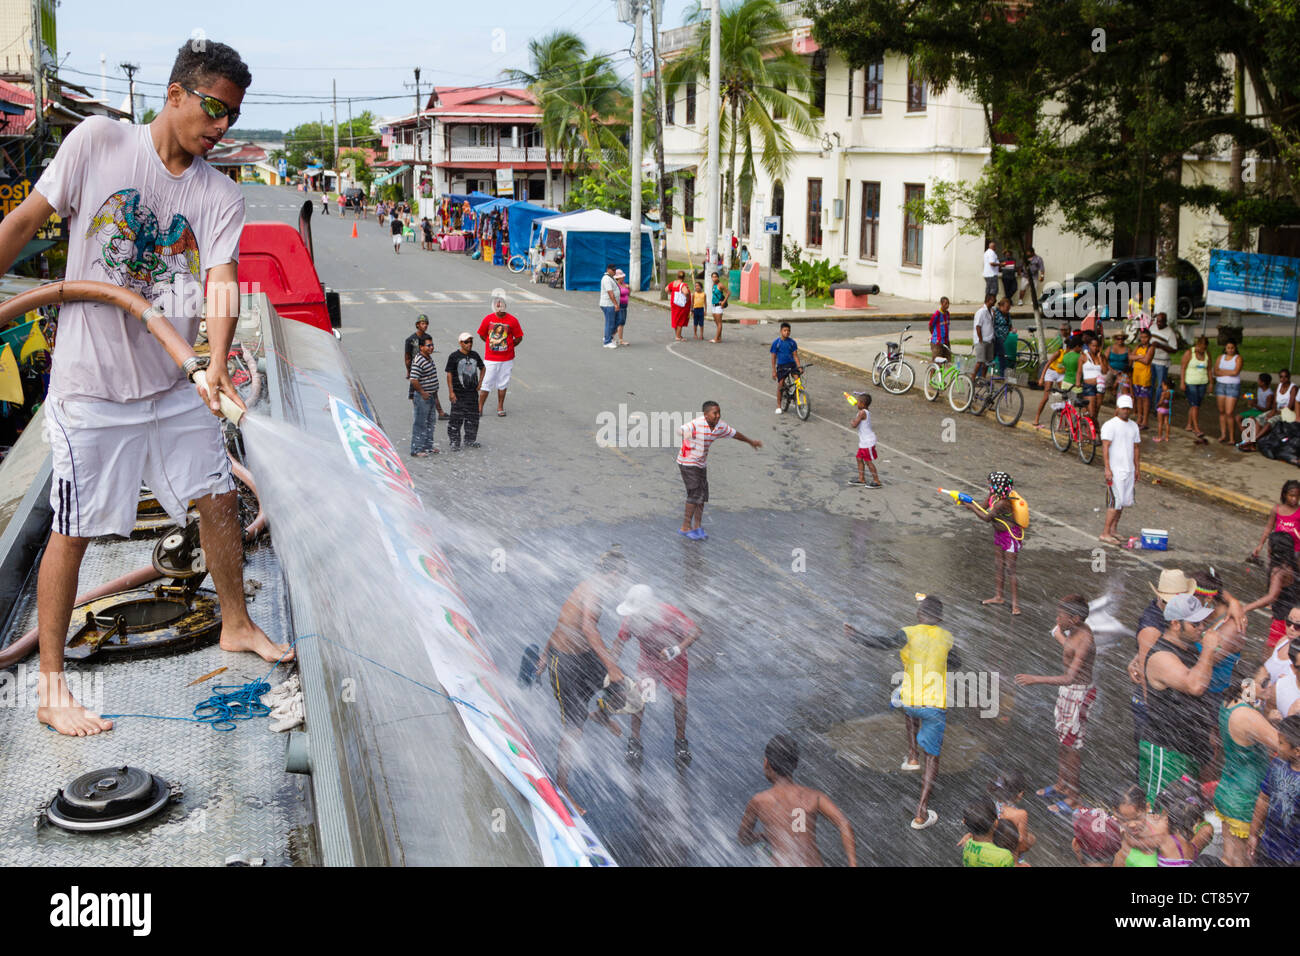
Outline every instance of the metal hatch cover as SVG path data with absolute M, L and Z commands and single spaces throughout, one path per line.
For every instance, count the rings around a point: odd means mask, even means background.
M 152 588 L 141 588 L 115 593 L 78 605 L 75 609 L 65 651 L 66 660 L 82 661 L 99 654 L 118 659 L 144 654 L 169 653 L 209 644 L 220 636 L 221 613 L 215 592 L 192 589 L 177 585 L 159 585 Z
M 43 818 L 38 818 L 38 827 L 43 820 L 67 830 L 82 832 L 102 831 L 130 825 L 156 814 L 172 799 L 180 796 L 180 788 L 147 771 L 129 766 L 90 771 L 76 778 L 58 793 L 45 809 Z

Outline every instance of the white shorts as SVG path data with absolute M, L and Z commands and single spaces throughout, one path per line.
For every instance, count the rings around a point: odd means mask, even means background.
M 1107 507 L 1113 509 L 1123 509 L 1134 505 L 1135 476 L 1132 472 L 1126 475 L 1114 474 L 1112 482 L 1108 487 L 1107 496 Z
M 486 369 L 480 387 L 481 391 L 490 392 L 494 390 L 503 390 L 508 387 L 511 375 L 513 360 L 506 361 L 485 361 Z
M 1055 371 L 1049 368 L 1044 371 L 1044 382 L 1048 384 L 1062 382 L 1064 381 L 1064 373 Z
M 129 536 L 136 524 L 140 487 L 143 480 L 174 522 L 184 525 L 190 500 L 235 489 L 219 423 L 189 383 L 181 383 L 160 398 L 128 403 L 67 400 L 51 395 L 46 402 L 46 431 L 53 457 L 50 500 L 54 512 L 53 531 L 72 537 L 94 537 L 110 534 Z
M 393 234 L 392 239 L 393 245 L 398 248 L 402 242 L 402 236 L 399 232 L 398 234 Z

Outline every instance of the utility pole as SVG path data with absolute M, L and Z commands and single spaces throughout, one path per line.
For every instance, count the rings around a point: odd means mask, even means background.
M 351 98 L 347 98 L 348 110 L 349 136 L 349 143 L 350 147 L 355 148 L 355 141 L 352 109 Z
M 641 0 L 631 0 L 628 8 L 634 29 L 634 65 L 631 138 L 629 150 L 630 192 L 630 212 L 631 226 L 628 281 L 632 291 L 640 291 L 641 281 L 641 228 L 642 210 L 641 196 L 642 150 L 643 23 Z
M 332 81 L 333 95 L 333 159 L 332 164 L 334 168 L 335 176 L 336 186 L 341 193 L 342 189 L 341 178 L 339 169 L 338 154 L 337 104 L 337 84 L 336 79 Z
M 656 166 L 657 194 L 662 241 L 656 243 L 655 255 L 659 280 L 661 298 L 666 298 L 667 278 L 666 252 L 667 244 L 667 189 L 665 180 L 663 138 L 663 119 L 666 93 L 663 87 L 659 49 L 659 24 L 662 11 L 662 0 L 651 0 L 650 7 L 652 37 L 651 42 L 655 90 L 655 141 L 654 150 Z
M 712 280 L 713 262 L 716 257 L 718 241 L 720 206 L 719 131 L 720 105 L 720 0 L 711 0 L 710 15 L 709 123 L 708 134 L 708 178 L 706 224 L 706 249 L 705 278 L 706 302 L 710 308 L 713 301 L 713 284 Z
M 36 158 L 38 162 L 43 158 L 45 126 L 45 111 L 44 106 L 45 94 L 43 44 L 41 29 L 41 8 L 39 2 L 32 2 L 32 57 L 31 61 L 34 99 L 34 114 L 36 126 Z
M 124 71 L 128 78 L 129 100 L 129 107 L 131 115 L 131 121 L 133 124 L 136 120 L 133 77 L 140 67 L 136 64 L 123 62 L 118 67 Z

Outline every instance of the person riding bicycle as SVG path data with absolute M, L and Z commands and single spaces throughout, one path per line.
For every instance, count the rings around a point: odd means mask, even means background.
M 787 322 L 782 322 L 779 331 L 779 337 L 773 341 L 770 349 L 772 366 L 772 377 L 777 383 L 777 401 L 776 414 L 782 414 L 782 404 L 786 378 L 793 374 L 801 374 L 797 343 L 791 336 L 791 325 Z
M 1044 392 L 1033 424 L 1034 428 L 1044 428 L 1040 423 L 1041 415 L 1051 395 L 1054 386 L 1059 388 L 1067 381 L 1065 359 L 1070 350 L 1070 332 L 1068 323 L 1063 323 L 1060 328 L 1060 335 L 1047 342 L 1047 350 L 1050 357 L 1043 365 L 1039 378 L 1039 386 Z M 1077 358 L 1074 363 L 1077 371 Z

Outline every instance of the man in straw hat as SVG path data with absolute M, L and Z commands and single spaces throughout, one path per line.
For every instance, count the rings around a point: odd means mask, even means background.
M 1176 569 L 1168 569 L 1161 572 L 1157 583 L 1151 586 L 1155 596 L 1142 613 L 1136 630 L 1137 652 L 1127 666 L 1128 677 L 1136 686 L 1131 701 L 1133 719 L 1135 748 L 1139 747 L 1146 720 L 1146 696 L 1145 673 L 1146 660 L 1153 646 L 1167 627 L 1163 610 L 1168 599 L 1181 594 L 1193 594 L 1196 587 L 1195 580 Z
M 699 637 L 699 627 L 678 609 L 657 599 L 648 585 L 638 584 L 630 588 L 623 602 L 617 606 L 617 612 L 623 619 L 614 650 L 614 660 L 618 660 L 627 641 L 636 636 L 641 651 L 635 673 L 642 684 L 666 688 L 673 699 L 675 732 L 675 758 L 683 767 L 691 762 L 692 756 L 686 737 L 688 662 L 686 651 Z M 630 736 L 626 753 L 628 763 L 636 768 L 642 761 L 641 729 L 642 715 L 637 713 L 631 716 Z M 653 700 L 653 694 L 646 694 L 647 700 Z

